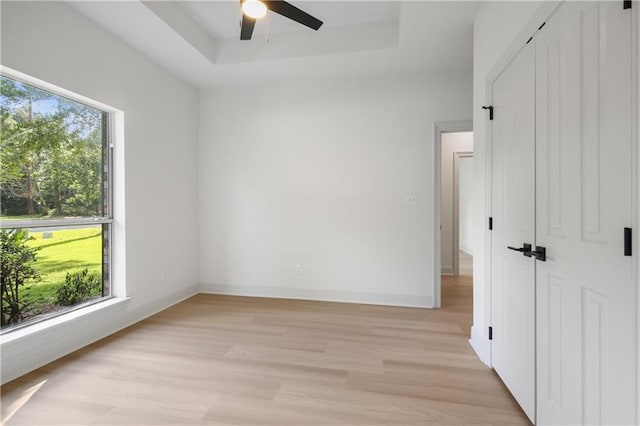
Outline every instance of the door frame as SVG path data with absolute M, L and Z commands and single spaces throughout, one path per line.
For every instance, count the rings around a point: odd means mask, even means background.
M 442 163 L 441 159 L 442 145 L 442 133 L 467 132 L 473 132 L 473 120 L 466 120 L 464 121 L 455 121 L 435 122 L 433 126 L 433 162 L 432 166 L 434 187 L 433 188 L 433 215 L 434 219 L 433 224 L 433 248 L 434 252 L 432 270 L 433 268 L 433 308 L 441 308 L 441 202 L 441 175 Z
M 632 28 L 632 38 L 631 42 L 632 56 L 632 106 L 632 117 L 637 118 L 632 123 L 631 135 L 633 142 L 632 146 L 633 152 L 632 172 L 633 184 L 632 192 L 634 197 L 632 201 L 632 224 L 634 231 L 632 252 L 636 258 L 633 264 L 633 278 L 636 285 L 636 314 L 637 318 L 636 327 L 637 348 L 636 353 L 636 424 L 640 424 L 640 293 L 639 289 L 640 267 L 640 249 L 638 229 L 640 225 L 640 186 L 639 182 L 640 176 L 640 94 L 640 2 L 633 2 L 631 22 Z
M 474 159 L 474 151 L 454 151 L 453 178 L 453 242 L 453 272 L 454 276 L 458 276 L 460 272 L 459 261 L 459 250 L 460 252 L 459 241 L 460 236 L 459 223 L 460 216 L 459 207 L 459 162 L 461 158 L 470 158 Z

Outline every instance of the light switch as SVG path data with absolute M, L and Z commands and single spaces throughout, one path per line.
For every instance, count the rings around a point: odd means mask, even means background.
M 410 205 L 416 205 L 417 203 L 417 196 L 415 195 L 407 195 L 405 198 L 405 204 Z

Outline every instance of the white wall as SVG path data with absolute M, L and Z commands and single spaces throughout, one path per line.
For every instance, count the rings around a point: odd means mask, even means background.
M 464 152 L 473 152 L 473 132 L 454 132 L 450 133 L 443 133 L 441 137 L 441 237 L 441 270 L 443 274 L 452 274 L 454 270 L 454 228 L 455 224 L 454 215 L 454 159 L 455 153 Z
M 1 64 L 124 111 L 124 145 L 116 146 L 117 196 L 125 198 L 125 212 L 121 201 L 118 206 L 117 229 L 126 228 L 126 247 L 121 239 L 115 242 L 114 256 L 119 259 L 120 276 L 126 277 L 126 290 L 131 299 L 116 311 L 105 311 L 88 315 L 81 320 L 65 322 L 53 328 L 16 339 L 14 332 L 2 337 L 2 382 L 7 381 L 119 329 L 196 292 L 197 204 L 197 94 L 194 90 L 109 33 L 93 24 L 63 2 L 8 2 L 2 1 Z M 160 280 L 161 272 L 165 273 L 165 280 Z
M 199 280 L 203 291 L 239 294 L 425 306 L 433 305 L 433 122 L 466 120 L 471 114 L 471 72 L 444 72 L 439 74 L 335 80 L 315 80 L 257 87 L 234 88 L 203 93 L 200 104 L 199 192 L 200 230 Z M 406 196 L 417 196 L 417 205 L 407 204 Z M 296 265 L 300 265 L 303 272 L 296 274 Z
M 473 268 L 473 326 L 471 330 L 471 344 L 484 362 L 489 363 L 489 345 L 488 337 L 490 288 L 486 281 L 486 253 L 489 240 L 487 225 L 488 212 L 487 193 L 484 188 L 488 185 L 486 163 L 487 159 L 486 142 L 488 112 L 482 109 L 487 100 L 487 75 L 515 41 L 525 43 L 528 38 L 523 38 L 528 26 L 540 12 L 545 2 L 541 1 L 530 2 L 523 1 L 519 2 L 486 2 L 482 4 L 474 22 L 473 61 L 473 110 L 475 196 L 474 200 L 476 239 L 474 247 Z
M 473 157 L 461 157 L 458 165 L 459 187 L 459 249 L 470 255 L 473 255 L 473 248 L 475 231 L 474 228 L 474 212 L 473 203 L 474 181 L 474 162 Z

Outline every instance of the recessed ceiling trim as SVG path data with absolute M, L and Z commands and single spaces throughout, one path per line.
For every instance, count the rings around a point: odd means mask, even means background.
M 219 48 L 217 41 L 206 32 L 195 19 L 194 20 L 188 12 L 176 2 L 162 1 L 142 1 L 143 4 L 170 27 L 179 35 L 188 42 L 211 62 L 215 63 Z

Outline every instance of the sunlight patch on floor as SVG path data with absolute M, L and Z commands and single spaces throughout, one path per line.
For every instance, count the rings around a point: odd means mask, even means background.
M 26 405 L 29 400 L 41 389 L 47 381 L 47 378 L 41 382 L 35 385 L 24 391 L 22 395 L 9 405 L 4 411 L 2 420 L 2 424 L 6 424 L 22 407 Z

